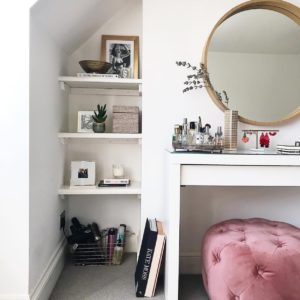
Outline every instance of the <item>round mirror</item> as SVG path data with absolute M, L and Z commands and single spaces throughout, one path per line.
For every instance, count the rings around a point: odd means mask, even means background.
M 258 125 L 274 125 L 292 118 L 300 113 L 300 19 L 299 8 L 284 2 L 265 1 L 261 2 L 251 1 L 239 6 L 231 11 L 220 20 L 211 33 L 204 51 L 204 62 L 207 67 L 211 84 L 208 90 L 213 99 L 222 110 L 229 109 L 238 110 L 240 120 L 246 123 Z

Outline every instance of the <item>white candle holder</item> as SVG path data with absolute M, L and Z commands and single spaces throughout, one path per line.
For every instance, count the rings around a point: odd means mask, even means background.
M 116 178 L 123 178 L 124 176 L 124 169 L 122 165 L 118 164 L 114 164 L 112 169 L 113 177 Z

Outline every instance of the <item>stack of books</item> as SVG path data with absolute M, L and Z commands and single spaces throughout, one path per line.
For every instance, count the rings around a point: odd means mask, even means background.
M 114 178 L 112 179 L 104 179 L 99 181 L 98 187 L 120 187 L 129 186 L 130 184 L 130 179 L 125 178 L 119 179 Z
M 90 77 L 107 78 L 120 78 L 119 75 L 115 74 L 107 74 L 91 73 L 77 73 L 77 77 Z
M 136 297 L 153 297 L 155 293 L 157 282 L 163 255 L 166 238 L 163 226 L 163 223 L 154 219 L 147 219 L 144 232 L 140 251 L 136 268 L 135 275 Z
M 277 145 L 276 148 L 278 153 L 285 154 L 300 154 L 300 146 L 288 145 Z

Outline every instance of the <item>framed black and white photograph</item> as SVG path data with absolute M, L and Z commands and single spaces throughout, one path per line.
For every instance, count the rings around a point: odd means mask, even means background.
M 71 164 L 71 173 L 70 186 L 81 186 L 90 185 L 94 186 L 95 184 L 95 162 L 79 161 L 72 161 Z
M 78 111 L 78 127 L 77 131 L 80 132 L 93 132 L 93 123 L 94 121 L 92 117 L 94 114 L 94 112 L 92 111 Z
M 108 35 L 102 35 L 101 60 L 106 61 L 112 64 L 112 68 L 110 73 L 115 74 L 123 78 L 138 78 L 138 71 L 139 41 L 139 36 L 130 36 Z

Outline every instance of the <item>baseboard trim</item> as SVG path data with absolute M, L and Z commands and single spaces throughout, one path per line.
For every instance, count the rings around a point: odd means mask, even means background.
M 179 261 L 180 263 L 179 270 L 180 274 L 201 274 L 202 263 L 201 262 L 201 253 L 199 252 L 183 252 L 185 253 L 180 253 L 180 257 Z
M 52 291 L 60 275 L 64 265 L 65 261 L 65 256 L 66 242 L 64 237 L 60 242 L 50 259 L 48 264 L 40 279 L 33 290 L 30 294 L 30 300 L 42 300 L 49 299 Z

